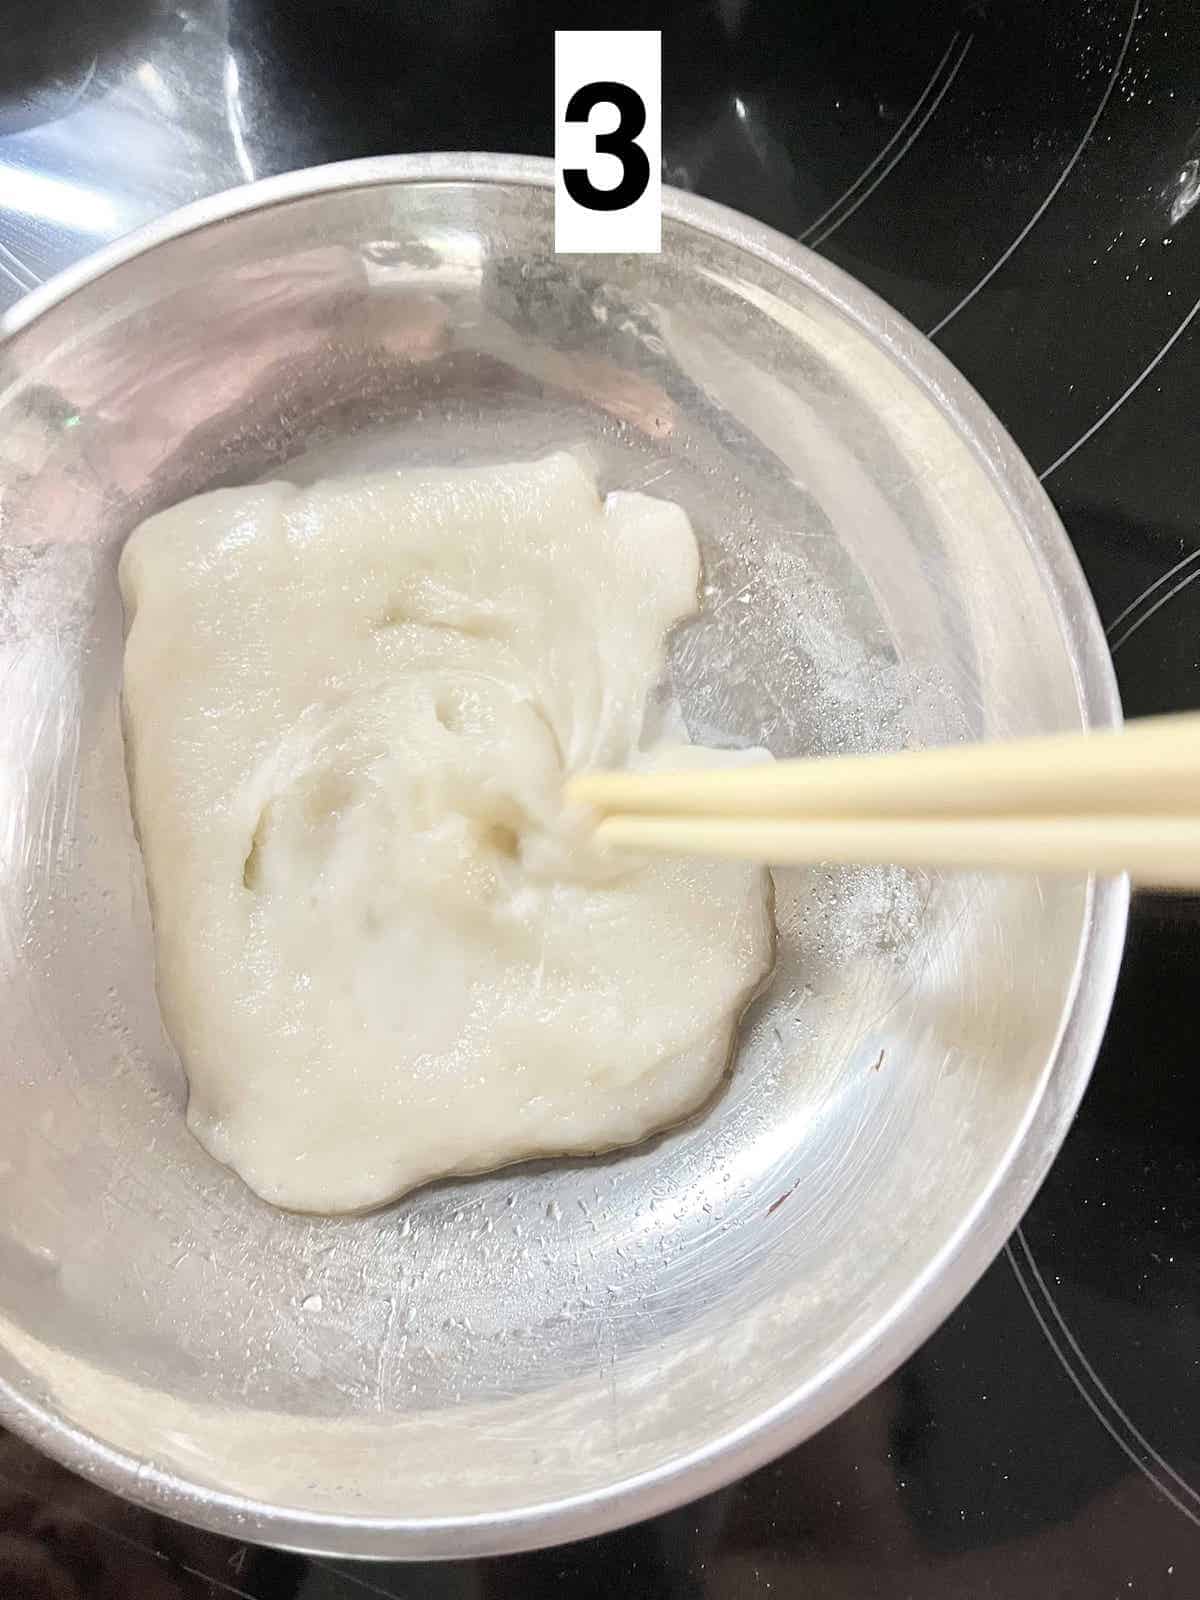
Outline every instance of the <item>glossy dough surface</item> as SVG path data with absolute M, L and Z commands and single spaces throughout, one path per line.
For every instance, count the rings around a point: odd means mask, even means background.
M 662 674 L 667 631 L 696 609 L 700 558 L 682 510 L 636 493 L 600 498 L 586 470 L 567 454 L 531 464 L 333 479 L 302 490 L 281 483 L 205 494 L 148 520 L 129 539 L 120 567 L 128 624 L 124 694 L 130 785 L 152 902 L 162 1013 L 190 1077 L 189 1125 L 206 1148 L 271 1203 L 328 1212 L 371 1207 L 439 1175 L 485 1170 L 529 1156 L 598 1151 L 642 1139 L 699 1106 L 722 1076 L 740 1011 L 771 966 L 769 875 L 742 863 L 604 858 L 559 803 L 563 777 L 593 767 L 722 759 L 648 734 L 645 705 Z

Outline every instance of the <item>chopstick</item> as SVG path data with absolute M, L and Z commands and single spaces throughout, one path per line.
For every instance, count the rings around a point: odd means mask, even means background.
M 601 811 L 740 816 L 956 816 L 1031 813 L 1045 815 L 1122 812 L 1200 814 L 1200 712 L 1136 720 L 1121 729 L 952 746 L 897 754 L 795 759 L 675 773 L 599 772 L 582 774 L 567 784 L 566 799 Z
M 670 773 L 590 773 L 568 783 L 565 798 L 599 811 L 595 837 L 603 844 L 628 850 L 739 858 L 778 864 L 897 864 L 911 867 L 1113 874 L 1128 872 L 1138 883 L 1173 889 L 1200 889 L 1200 713 L 1145 719 L 1120 729 L 875 756 L 833 757 Z
M 971 869 L 1116 875 L 1127 872 L 1142 885 L 1182 890 L 1200 889 L 1200 819 L 1153 816 L 974 818 L 963 820 L 900 819 L 802 820 L 650 817 L 623 815 L 601 820 L 594 834 L 599 842 L 631 851 L 745 859 L 780 865 L 853 864 L 892 864 L 933 869 Z

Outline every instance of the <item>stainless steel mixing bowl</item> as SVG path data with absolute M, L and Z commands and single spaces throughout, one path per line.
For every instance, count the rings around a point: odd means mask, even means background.
M 676 638 L 672 674 L 695 733 L 707 739 L 763 739 L 778 753 L 859 750 L 1110 723 L 1120 715 L 1110 665 L 1086 586 L 1048 501 L 996 420 L 934 349 L 876 299 L 819 258 L 727 210 L 668 192 L 661 257 L 555 257 L 549 167 L 526 159 L 450 156 L 368 161 L 269 181 L 188 208 L 70 271 L 9 313 L 0 354 L 0 1209 L 0 1419 L 76 1468 L 143 1502 L 237 1536 L 325 1552 L 419 1557 L 509 1550 L 596 1532 L 707 1491 L 818 1429 L 896 1366 L 976 1280 L 1020 1216 L 1057 1149 L 1086 1082 L 1115 982 L 1127 899 L 1125 884 L 858 869 L 778 873 L 779 963 L 772 986 L 747 1018 L 729 1085 L 694 1122 L 626 1155 L 534 1165 L 430 1188 L 377 1215 L 327 1220 L 276 1213 L 205 1155 L 184 1128 L 185 1084 L 154 1004 L 151 933 L 124 778 L 118 715 L 122 622 L 113 573 L 120 541 L 144 514 L 210 485 L 374 464 L 509 457 L 567 444 L 589 448 L 606 484 L 645 487 L 689 509 L 706 555 L 705 614 Z

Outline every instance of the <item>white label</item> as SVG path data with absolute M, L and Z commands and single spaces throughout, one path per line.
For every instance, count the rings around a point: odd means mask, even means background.
M 658 253 L 661 243 L 661 35 L 660 31 L 557 31 L 555 34 L 555 247 L 557 252 Z

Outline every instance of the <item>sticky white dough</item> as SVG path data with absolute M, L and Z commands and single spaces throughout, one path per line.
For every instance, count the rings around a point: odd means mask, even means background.
M 593 480 L 570 455 L 483 469 L 389 472 L 297 489 L 283 483 L 204 494 L 148 520 L 129 539 L 119 568 L 128 621 L 124 692 L 130 784 L 154 917 L 160 1005 L 190 1080 L 189 1125 L 203 1145 L 271 1203 L 326 1213 L 372 1207 L 439 1175 L 481 1171 L 536 1155 L 598 1151 L 638 1141 L 698 1107 L 721 1078 L 740 1012 L 771 966 L 772 930 L 768 874 L 743 863 L 605 858 L 560 801 L 563 777 L 591 767 L 676 764 L 698 753 L 645 738 L 646 698 L 662 676 L 666 633 L 696 609 L 700 560 L 691 527 L 679 507 L 635 493 L 599 497 Z

